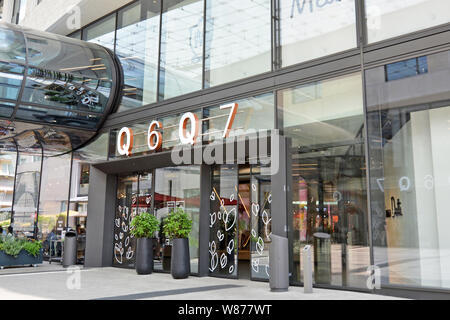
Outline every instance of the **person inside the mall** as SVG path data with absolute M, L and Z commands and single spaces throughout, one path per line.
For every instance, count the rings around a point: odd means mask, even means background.
M 8 238 L 13 237 L 14 237 L 13 229 L 11 225 L 9 227 L 8 225 L 6 237 Z

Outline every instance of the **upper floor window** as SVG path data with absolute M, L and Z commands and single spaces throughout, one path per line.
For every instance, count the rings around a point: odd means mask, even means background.
M 366 0 L 365 3 L 368 42 L 371 43 L 413 32 L 450 22 L 450 1 L 446 0 Z
M 281 64 L 283 67 L 329 55 L 338 52 L 357 47 L 356 19 L 355 0 L 330 0 L 324 1 L 320 0 L 316 1 L 308 0 L 286 0 L 280 2 L 280 31 L 281 53 Z
M 428 73 L 428 64 L 426 55 L 421 57 L 419 57 L 402 61 L 389 64 L 385 66 L 386 81 L 389 81 L 401 79 L 418 75 Z

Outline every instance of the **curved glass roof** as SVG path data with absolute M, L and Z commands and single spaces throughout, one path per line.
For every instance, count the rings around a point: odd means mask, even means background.
M 19 146 L 20 140 L 32 134 L 45 150 L 65 152 L 79 147 L 94 136 L 108 115 L 115 110 L 120 101 L 123 78 L 121 66 L 113 52 L 99 45 L 61 36 L 19 27 L 15 25 L 0 23 L 0 139 L 13 138 Z

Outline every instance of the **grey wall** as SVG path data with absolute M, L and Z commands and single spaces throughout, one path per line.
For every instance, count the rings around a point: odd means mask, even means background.
M 85 267 L 105 267 L 112 266 L 113 254 L 113 243 L 116 189 L 117 180 L 116 176 L 107 174 L 91 166 L 89 179 L 90 183 L 89 190 L 88 215 L 86 235 L 86 240 Z

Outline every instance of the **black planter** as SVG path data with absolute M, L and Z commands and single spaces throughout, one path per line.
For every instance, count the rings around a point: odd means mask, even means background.
M 136 245 L 136 256 L 135 267 L 137 274 L 151 274 L 153 270 L 153 248 L 154 238 L 138 238 Z
M 35 257 L 29 254 L 25 250 L 21 250 L 18 256 L 16 257 L 11 256 L 2 251 L 0 251 L 0 268 L 14 266 L 19 266 L 30 265 L 35 266 L 38 264 L 42 264 L 43 260 L 43 250 L 41 249 L 39 254 Z
M 171 262 L 171 274 L 174 279 L 182 279 L 187 278 L 190 274 L 190 264 L 189 243 L 188 238 L 178 238 L 173 240 Z

